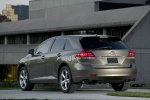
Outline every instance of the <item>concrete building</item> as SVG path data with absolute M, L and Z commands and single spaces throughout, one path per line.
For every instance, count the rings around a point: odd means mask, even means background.
M 148 0 L 34 0 L 30 1 L 30 6 L 29 11 L 30 19 L 37 18 L 45 18 L 49 17 L 53 14 L 60 14 L 62 15 L 67 14 L 71 12 L 71 14 L 74 14 L 89 13 L 96 11 L 105 10 L 121 8 L 124 8 L 138 6 L 145 5 L 145 2 Z
M 5 15 L 6 16 L 13 21 L 15 21 L 29 19 L 29 6 L 23 5 L 15 5 L 17 6 L 13 5 L 7 4 L 5 9 L 2 10 L 2 15 Z
M 15 14 L 15 12 L 11 5 L 7 4 L 5 9 L 3 10 L 2 11 L 2 15 L 8 16 L 6 17 L 8 18 L 12 21 L 18 21 L 18 16 L 19 15 Z
M 136 63 L 138 72 L 137 77 L 137 83 L 141 84 L 142 83 L 146 84 L 146 86 L 150 86 L 150 77 L 149 79 L 150 71 L 150 41 L 149 43 L 150 36 L 149 31 L 150 33 L 150 10 L 149 1 L 145 0 L 34 0 L 30 2 L 30 7 L 29 14 L 31 19 L 17 22 L 0 23 L 0 66 L 2 67 L 6 67 L 11 70 L 13 70 L 8 66 L 13 66 L 15 67 L 20 59 L 26 55 L 29 49 L 34 48 L 40 43 L 46 39 L 55 36 L 61 35 L 84 34 L 98 34 L 103 35 L 101 34 L 116 36 L 120 37 L 129 47 L 135 51 L 136 55 Z M 10 74 L 14 77 L 13 73 Z

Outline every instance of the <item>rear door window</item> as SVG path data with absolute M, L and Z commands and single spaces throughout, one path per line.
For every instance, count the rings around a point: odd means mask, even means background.
M 49 53 L 48 52 L 53 42 L 53 39 L 49 39 L 51 40 L 48 40 L 42 43 L 36 50 L 35 54 L 37 55 L 45 53 Z
M 54 52 L 63 51 L 65 47 L 66 39 L 56 39 L 52 47 L 51 52 Z
M 128 49 L 128 48 L 119 38 L 109 37 L 111 38 L 106 38 L 92 37 L 86 37 L 81 39 L 81 44 L 84 50 L 85 49 Z

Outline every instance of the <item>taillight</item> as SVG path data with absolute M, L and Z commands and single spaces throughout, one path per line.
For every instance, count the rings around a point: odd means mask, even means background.
M 135 54 L 131 49 L 128 54 L 128 57 L 135 57 Z
M 95 56 L 91 51 L 87 50 L 83 50 L 82 52 L 75 54 L 74 53 L 75 58 L 95 58 Z

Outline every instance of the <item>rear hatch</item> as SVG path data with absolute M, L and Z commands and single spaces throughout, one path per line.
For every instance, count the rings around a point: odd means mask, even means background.
M 134 52 L 130 51 L 129 49 L 119 38 L 113 37 L 102 38 L 97 36 L 98 37 L 85 37 L 80 40 L 83 49 L 82 53 L 87 53 L 88 57 L 78 57 L 81 59 L 78 59 L 79 62 L 84 63 L 86 62 L 91 64 L 94 68 L 126 68 L 130 67 L 130 66 L 134 61 L 134 56 L 135 56 Z M 131 56 L 129 55 L 131 52 Z

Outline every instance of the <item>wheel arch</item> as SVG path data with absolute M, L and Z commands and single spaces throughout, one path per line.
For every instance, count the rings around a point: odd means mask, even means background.
M 57 74 L 58 80 L 59 82 L 59 76 L 60 70 L 63 68 L 61 67 L 68 66 L 69 70 L 70 69 L 67 63 L 64 62 L 60 64 L 58 68 Z

